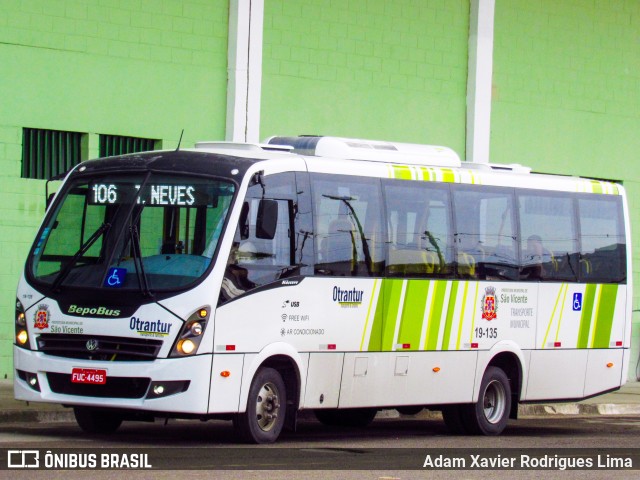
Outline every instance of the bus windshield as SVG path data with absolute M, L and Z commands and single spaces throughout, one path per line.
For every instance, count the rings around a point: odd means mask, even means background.
M 215 179 L 151 173 L 131 175 L 106 175 L 77 179 L 66 186 L 35 243 L 30 258 L 30 272 L 36 280 L 49 285 L 55 290 L 66 287 L 83 287 L 136 290 L 149 294 L 153 291 L 180 289 L 193 283 L 207 271 L 216 250 L 235 190 L 234 183 Z

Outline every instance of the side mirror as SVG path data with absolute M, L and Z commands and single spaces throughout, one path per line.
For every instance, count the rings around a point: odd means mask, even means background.
M 256 222 L 256 238 L 272 240 L 275 236 L 278 218 L 278 202 L 274 200 L 262 200 L 259 203 Z

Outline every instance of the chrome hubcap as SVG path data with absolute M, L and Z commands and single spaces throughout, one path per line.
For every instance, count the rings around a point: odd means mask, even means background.
M 504 417 L 506 406 L 506 392 L 504 386 L 499 381 L 493 380 L 486 387 L 483 398 L 483 408 L 485 417 L 489 423 L 494 424 L 498 423 Z
M 276 386 L 270 382 L 266 382 L 261 388 L 257 396 L 256 415 L 257 423 L 260 429 L 266 432 L 271 430 L 276 423 L 280 408 L 280 404 L 278 392 Z

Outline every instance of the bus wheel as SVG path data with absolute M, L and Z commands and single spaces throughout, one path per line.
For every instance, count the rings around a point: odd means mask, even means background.
M 373 421 L 378 410 L 374 408 L 350 408 L 348 409 L 323 409 L 313 410 L 316 417 L 323 425 L 332 426 L 359 427 L 366 427 Z
M 98 434 L 107 434 L 114 433 L 120 426 L 123 420 L 122 415 L 112 412 L 102 410 L 98 410 L 84 407 L 74 407 L 74 413 L 77 423 L 82 430 L 87 433 Z
M 419 406 L 403 406 L 401 407 L 396 407 L 396 409 L 400 415 L 416 415 L 421 412 L 424 408 L 425 407 Z
M 509 417 L 511 406 L 511 389 L 509 380 L 503 370 L 497 367 L 489 366 L 485 372 L 482 381 L 478 400 L 475 404 L 467 405 L 463 413 L 463 418 L 465 426 L 469 433 L 488 435 L 499 435 L 505 428 Z
M 285 385 L 279 372 L 271 368 L 261 368 L 254 377 L 250 388 L 246 412 L 238 415 L 234 423 L 238 433 L 243 440 L 249 443 L 272 443 L 278 438 L 284 425 L 286 409 L 286 394 Z

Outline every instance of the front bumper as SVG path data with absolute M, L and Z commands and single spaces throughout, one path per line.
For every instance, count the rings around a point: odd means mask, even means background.
M 155 412 L 173 412 L 179 414 L 203 415 L 208 413 L 212 359 L 211 354 L 183 358 L 167 359 L 157 359 L 147 362 L 124 362 L 92 361 L 51 356 L 40 352 L 27 350 L 14 346 L 14 367 L 16 371 L 14 385 L 15 398 L 19 400 L 81 406 L 91 406 Z M 82 368 L 106 370 L 107 380 L 104 385 L 71 384 L 69 376 L 74 368 Z M 154 393 L 154 386 L 163 385 L 162 394 Z M 28 379 L 37 378 L 37 389 L 30 385 Z

